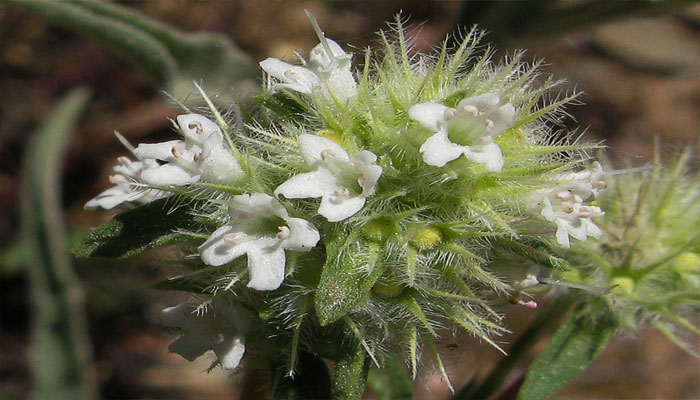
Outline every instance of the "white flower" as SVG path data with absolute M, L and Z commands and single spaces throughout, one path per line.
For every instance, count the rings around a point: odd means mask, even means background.
M 351 55 L 345 52 L 337 42 L 326 38 L 312 18 L 312 22 L 321 42 L 311 50 L 309 55 L 310 61 L 303 66 L 296 66 L 275 58 L 268 58 L 259 63 L 261 68 L 271 77 L 278 81 L 273 87 L 291 90 L 306 94 L 312 94 L 315 90 L 326 96 L 333 95 L 343 102 L 357 94 L 357 85 L 351 70 Z
M 166 308 L 160 312 L 159 318 L 164 325 L 179 328 L 183 335 L 169 346 L 169 350 L 180 355 L 189 361 L 194 360 L 208 350 L 213 350 L 221 367 L 227 370 L 236 369 L 245 351 L 245 340 L 244 333 L 246 329 L 248 317 L 242 309 L 229 305 L 210 309 L 205 312 L 199 309 L 198 304 L 186 302 L 173 307 Z
M 277 199 L 262 193 L 236 195 L 227 203 L 231 217 L 235 222 L 219 227 L 199 249 L 200 256 L 204 263 L 214 266 L 226 264 L 234 259 L 246 254 L 250 278 L 248 287 L 259 290 L 273 290 L 281 286 L 285 273 L 285 250 L 302 251 L 309 251 L 320 239 L 319 233 L 313 224 L 303 219 L 290 217 L 285 209 Z
M 113 167 L 114 175 L 110 176 L 110 182 L 116 185 L 99 194 L 85 204 L 84 208 L 90 210 L 101 208 L 108 210 L 127 202 L 142 204 L 167 196 L 164 192 L 155 189 L 151 189 L 146 186 L 141 179 L 142 172 L 158 165 L 155 160 L 133 161 L 126 157 L 118 157 L 118 164 Z
M 605 214 L 599 207 L 583 204 L 589 200 L 593 200 L 604 187 L 604 182 L 598 179 L 603 172 L 599 164 L 595 163 L 592 168 L 579 172 L 561 175 L 559 181 L 569 181 L 567 184 L 548 191 L 540 192 L 536 195 L 544 206 L 540 211 L 540 215 L 557 226 L 556 237 L 558 243 L 562 246 L 568 248 L 570 244 L 569 236 L 579 240 L 585 240 L 589 236 L 600 238 L 603 232 L 591 219 Z
M 184 140 L 174 140 L 166 142 L 153 144 L 141 144 L 132 151 L 140 159 L 158 160 L 167 163 L 142 171 L 141 176 L 143 181 L 151 185 L 161 187 L 178 187 L 201 181 L 216 183 L 230 183 L 235 182 L 243 177 L 244 173 L 234 155 L 225 147 L 223 135 L 218 125 L 203 116 L 196 114 L 178 115 L 176 125 L 184 135 Z
M 464 154 L 468 159 L 481 164 L 489 171 L 500 171 L 503 167 L 503 157 L 499 146 L 493 142 L 493 138 L 499 135 L 511 125 L 515 116 L 515 109 L 511 102 L 500 106 L 500 97 L 495 93 L 491 92 L 461 100 L 455 109 L 436 103 L 431 102 L 416 104 L 409 109 L 409 117 L 417 121 L 424 127 L 437 133 L 426 140 L 420 149 L 424 160 L 427 164 L 440 167 Z M 458 140 L 461 144 L 456 144 L 452 140 Z
M 288 198 L 322 198 L 318 212 L 331 222 L 341 221 L 357 213 L 364 205 L 367 197 L 373 194 L 378 180 L 382 173 L 382 168 L 375 164 L 377 156 L 366 150 L 356 154 L 351 158 L 343 148 L 333 141 L 316 135 L 303 134 L 298 137 L 299 148 L 307 164 L 314 171 L 294 176 L 283 183 L 275 191 L 275 195 L 283 195 Z

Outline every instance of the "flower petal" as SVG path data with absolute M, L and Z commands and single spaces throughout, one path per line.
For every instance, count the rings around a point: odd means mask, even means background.
M 424 127 L 435 132 L 439 130 L 439 123 L 445 121 L 445 112 L 451 108 L 438 103 L 430 102 L 416 104 L 409 109 L 409 118 L 419 122 Z
M 314 87 L 320 86 L 320 80 L 314 72 L 302 66 L 296 66 L 275 58 L 267 58 L 259 63 L 262 69 L 268 74 L 283 83 L 278 86 L 307 94 L 311 94 Z
M 239 364 L 245 352 L 245 340 L 244 336 L 236 336 L 228 338 L 218 344 L 213 345 L 213 349 L 222 368 L 226 370 L 231 370 L 236 368 Z
M 317 135 L 307 134 L 302 134 L 297 139 L 300 151 L 302 155 L 309 167 L 314 168 L 316 163 L 322 161 L 322 153 L 334 156 L 348 162 L 350 159 L 347 152 L 337 143 L 329 139 Z
M 349 198 L 339 198 L 333 195 L 323 196 L 318 212 L 330 222 L 337 222 L 350 217 L 362 209 L 365 203 L 365 198 L 360 196 Z
M 500 171 L 503 167 L 504 161 L 500 148 L 496 143 L 490 143 L 483 146 L 465 146 L 464 153 L 467 158 L 473 161 L 484 165 L 487 170 L 494 172 Z
M 443 167 L 446 163 L 455 159 L 464 153 L 464 146 L 460 146 L 455 144 L 450 141 L 446 131 L 442 130 L 427 139 L 425 143 L 421 146 L 420 151 L 423 155 L 423 159 L 427 164 L 438 167 Z
M 234 231 L 234 227 L 230 225 L 224 225 L 213 232 L 211 236 L 201 245 L 198 248 L 199 253 L 202 260 L 205 264 L 213 266 L 219 266 L 227 263 L 245 254 L 250 249 L 250 238 L 244 233 Z M 240 239 L 237 244 L 224 240 L 224 236 L 231 233 L 239 235 Z
M 179 167 L 171 164 L 165 164 L 160 166 L 142 171 L 141 177 L 144 182 L 150 185 L 163 187 L 182 186 L 194 183 L 198 181 L 200 177 L 199 175 L 192 175 L 186 171 Z
M 310 222 L 306 220 L 298 218 L 290 218 L 286 220 L 286 224 L 290 231 L 289 237 L 283 241 L 283 247 L 286 249 L 298 251 L 308 251 L 316 245 L 320 239 L 320 235 L 316 227 Z
M 109 210 L 123 203 L 133 201 L 139 198 L 144 194 L 144 190 L 138 191 L 132 191 L 120 185 L 118 186 L 111 187 L 102 192 L 85 204 L 84 208 L 88 210 L 93 210 L 99 208 Z
M 560 219 L 556 219 L 557 230 L 555 235 L 558 243 L 563 247 L 568 248 L 570 247 L 570 244 L 568 230 L 568 224 L 564 221 Z
M 177 123 L 186 140 L 191 141 L 200 146 L 213 135 L 222 138 L 222 134 L 219 126 L 214 122 L 204 116 L 197 114 L 185 114 L 176 117 Z
M 289 199 L 302 198 L 317 198 L 329 194 L 338 189 L 338 186 L 335 177 L 325 168 L 321 167 L 314 171 L 294 176 L 283 183 L 274 190 L 275 196 L 282 195 Z
M 283 247 L 275 245 L 279 242 L 274 239 L 260 239 L 253 242 L 247 252 L 249 273 L 251 278 L 247 286 L 257 290 L 273 290 L 278 288 L 284 280 L 286 259 Z
M 172 140 L 167 142 L 148 144 L 139 144 L 133 151 L 134 155 L 140 159 L 155 159 L 164 161 L 168 161 L 174 158 L 172 151 L 173 147 L 180 146 L 185 147 L 185 142 L 181 140 Z
M 207 182 L 229 184 L 238 182 L 243 178 L 245 174 L 235 157 L 221 145 L 208 147 L 205 142 L 205 152 L 207 155 L 202 157 L 199 163 L 199 167 L 202 179 Z
M 493 92 L 490 92 L 475 96 L 474 96 L 461 100 L 458 104 L 458 108 L 463 108 L 470 105 L 476 107 L 479 111 L 483 112 L 490 108 L 495 106 L 499 104 L 500 100 L 500 96 Z

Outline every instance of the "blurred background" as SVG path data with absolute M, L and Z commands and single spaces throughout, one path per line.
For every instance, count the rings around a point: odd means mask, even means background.
M 400 12 L 417 50 L 428 53 L 448 35 L 477 24 L 490 33 L 485 38 L 499 49 L 498 58 L 506 57 L 516 49 L 527 49 L 526 60 L 546 59 L 543 72 L 568 80 L 561 90 L 582 90 L 581 105 L 568 107 L 572 126 L 587 130 L 586 141 L 604 141 L 609 148 L 604 155 L 617 165 L 642 165 L 650 160 L 658 137 L 662 156 L 698 142 L 700 127 L 700 4 L 688 1 L 462 1 L 392 0 L 222 1 L 154 0 L 113 2 L 143 13 L 184 32 L 214 32 L 234 42 L 254 64 L 269 56 L 289 59 L 295 49 L 304 54 L 318 42 L 303 9 L 313 12 L 328 36 L 354 52 L 358 62 L 365 47 L 377 44 L 376 32 Z M 68 244 L 75 243 L 91 228 L 109 219 L 115 212 L 84 211 L 85 202 L 111 185 L 107 179 L 117 156 L 127 153 L 111 132 L 118 130 L 133 143 L 169 140 L 173 137 L 169 120 L 179 112 L 161 93 L 168 81 L 138 66 L 102 41 L 49 22 L 35 11 L 0 2 L 0 399 L 22 399 L 31 392 L 31 363 L 28 357 L 33 299 L 28 277 L 32 250 L 22 243 L 20 212 L 23 184 L 21 167 L 29 141 L 59 100 L 73 88 L 84 87 L 92 94 L 68 142 L 57 184 L 62 187 L 59 203 L 66 221 Z M 124 260 L 95 261 L 80 259 L 69 260 L 84 288 L 89 338 L 84 344 L 92 353 L 100 395 L 106 399 L 163 399 L 240 398 L 240 379 L 218 370 L 204 373 L 210 362 L 205 356 L 192 364 L 166 350 L 172 339 L 163 333 L 154 316 L 163 308 L 184 299 L 179 293 L 155 291 L 149 286 L 168 276 L 168 263 L 176 249 L 165 249 Z M 649 329 L 635 337 L 616 337 L 597 361 L 556 398 L 685 399 L 700 398 L 700 363 Z M 464 336 L 444 344 L 448 366 L 456 388 L 496 363 L 499 355 Z M 416 383 L 416 398 L 450 398 L 438 375 L 427 370 L 425 379 Z M 244 98 L 255 85 L 221 86 L 221 98 Z M 514 332 L 534 318 L 521 310 L 508 314 L 508 323 Z M 507 391 L 501 398 L 514 398 Z

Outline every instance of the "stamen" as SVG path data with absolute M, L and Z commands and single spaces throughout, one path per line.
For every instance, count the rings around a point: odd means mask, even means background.
M 277 236 L 278 239 L 283 240 L 287 239 L 290 235 L 290 229 L 286 226 L 283 225 L 278 227 L 278 231 L 279 231 L 276 236 Z
M 196 121 L 189 124 L 188 123 L 188 128 L 190 129 L 194 129 L 198 135 L 203 133 L 203 127 L 201 123 Z
M 574 202 L 577 203 L 582 203 L 583 201 L 582 197 L 580 195 L 576 194 L 574 194 L 573 197 Z
M 569 200 L 572 196 L 571 192 L 567 190 L 559 192 L 554 196 L 558 199 L 561 200 Z
M 443 119 L 446 121 L 448 121 L 452 119 L 456 114 L 456 110 L 452 108 L 448 108 L 444 113 Z
M 130 164 L 131 162 L 131 160 L 127 157 L 121 156 L 117 158 L 118 163 L 121 165 L 125 166 Z
M 184 149 L 182 147 L 178 146 L 173 146 L 171 150 L 172 155 L 176 158 L 180 158 L 183 154 L 184 153 Z
M 200 151 L 199 153 L 195 153 L 193 157 L 193 160 L 196 162 L 200 162 L 202 154 Z
M 472 105 L 467 105 L 463 107 L 463 109 L 464 111 L 472 115 L 473 116 L 477 116 L 479 111 L 478 111 L 477 107 L 476 107 Z
M 489 131 L 494 128 L 495 124 L 492 120 L 488 119 L 486 119 L 484 123 L 484 125 L 487 131 Z
M 324 161 L 329 157 L 334 156 L 334 154 L 332 150 L 330 149 L 326 149 L 322 151 L 320 155 L 321 159 Z
M 607 184 L 605 181 L 599 180 L 598 181 L 594 181 L 592 184 L 593 188 L 601 190 L 607 189 Z
M 538 304 L 537 302 L 531 300 L 526 302 L 522 301 L 523 300 L 518 300 L 518 304 L 527 308 L 533 309 L 537 308 Z

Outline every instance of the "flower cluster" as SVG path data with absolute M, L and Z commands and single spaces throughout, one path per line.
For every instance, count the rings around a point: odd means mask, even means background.
M 207 296 L 204 308 L 188 302 L 162 311 L 161 321 L 183 334 L 170 348 L 190 360 L 211 349 L 223 368 L 237 367 L 245 349 L 273 347 L 277 365 L 282 351 L 292 374 L 300 350 L 338 359 L 324 343 L 354 338 L 369 358 L 379 364 L 391 354 L 406 354 L 415 377 L 421 348 L 435 349 L 434 339 L 460 328 L 497 347 L 492 337 L 504 331 L 496 309 L 505 305 L 508 292 L 525 290 L 532 285 L 506 283 L 491 264 L 496 246 L 546 247 L 553 236 L 562 247 L 570 247 L 569 236 L 582 240 L 603 234 L 592 219 L 605 214 L 591 202 L 601 188 L 598 170 L 577 170 L 591 146 L 567 137 L 557 142 L 545 121 L 557 118 L 556 110 L 572 97 L 536 107 L 555 81 L 535 85 L 533 70 L 518 61 L 496 68 L 487 54 L 477 56 L 478 33 L 472 32 L 450 57 L 446 44 L 440 57 L 408 53 L 400 28 L 396 43 L 384 36 L 384 57 L 374 63 L 368 62 L 361 76 L 352 69 L 352 55 L 324 35 L 314 22 L 320 42 L 298 66 L 271 57 L 261 62 L 267 89 L 257 98 L 267 115 L 252 124 L 225 120 L 203 91 L 212 119 L 195 113 L 178 116 L 173 124 L 183 138 L 156 144 L 125 145 L 139 161 L 121 160 L 112 181 L 115 185 L 86 204 L 87 208 L 109 208 L 128 203 L 166 206 L 163 197 L 190 198 L 194 201 L 172 201 L 173 207 L 188 207 L 194 223 L 172 227 L 172 234 L 198 252 L 182 262 L 189 270 L 169 281 L 178 288 Z M 529 253 L 519 256 L 524 266 L 556 257 L 531 257 Z M 557 227 L 556 232 L 533 228 L 532 222 Z M 471 70 L 465 67 L 467 60 L 477 60 Z M 445 375 L 436 350 L 433 357 Z M 520 302 L 531 309 L 535 302 Z

